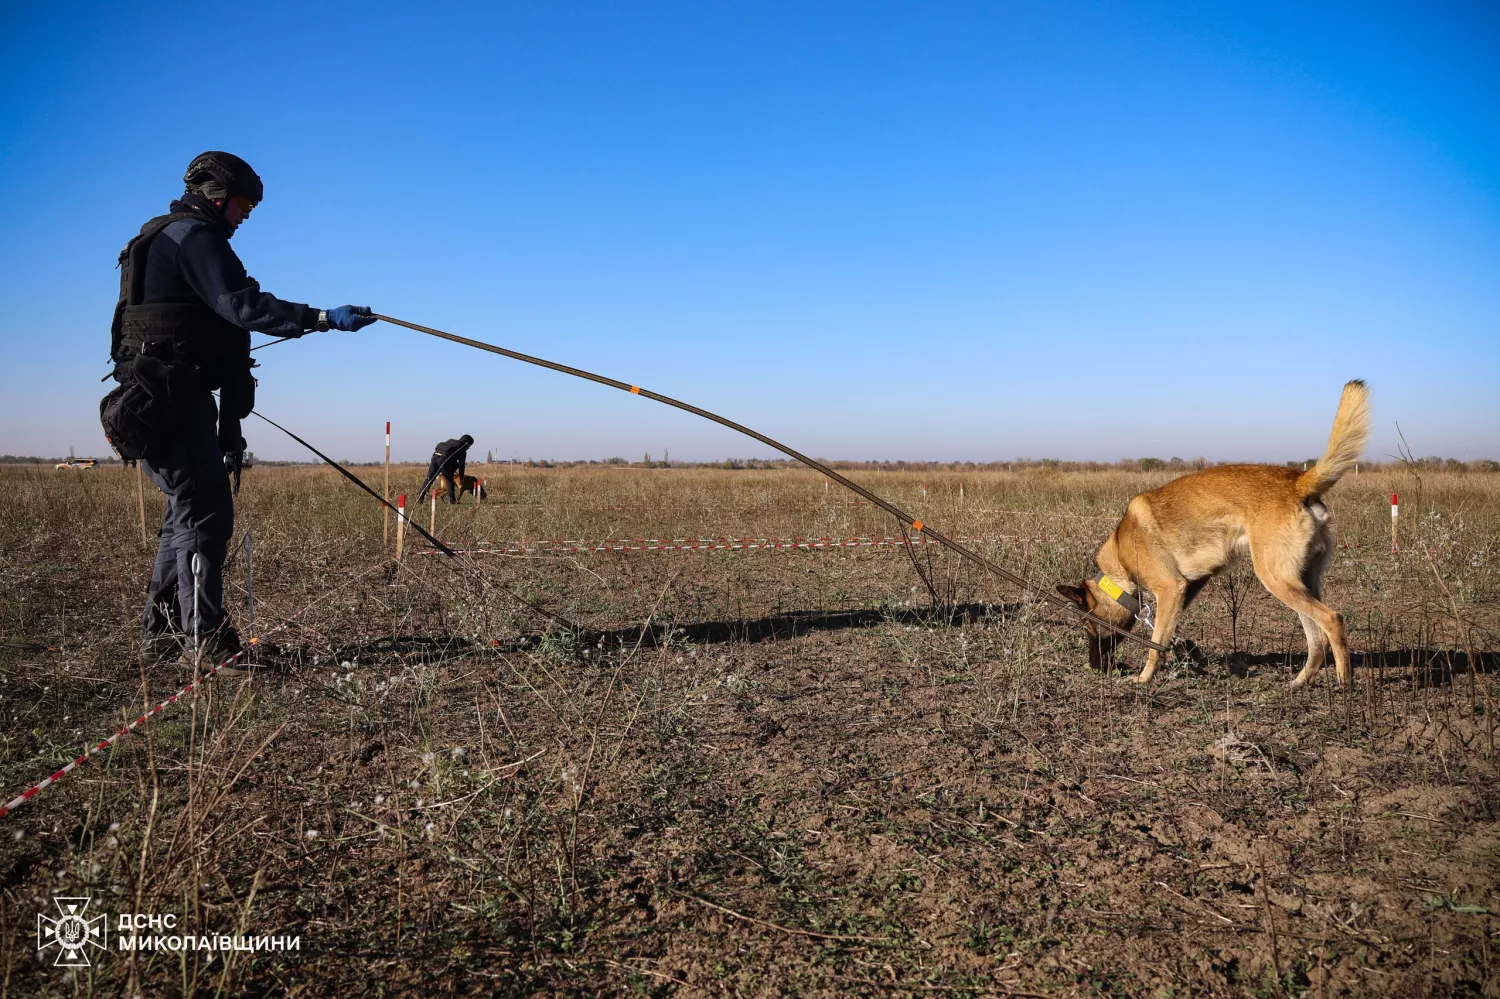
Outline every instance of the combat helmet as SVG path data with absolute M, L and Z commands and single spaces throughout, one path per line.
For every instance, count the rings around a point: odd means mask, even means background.
M 243 196 L 255 205 L 263 199 L 264 189 L 261 179 L 245 160 L 232 154 L 220 151 L 207 151 L 194 158 L 187 168 L 184 179 L 188 191 L 214 201 L 235 196 Z

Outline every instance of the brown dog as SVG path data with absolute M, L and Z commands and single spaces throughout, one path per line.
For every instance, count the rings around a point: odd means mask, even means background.
M 483 482 L 474 476 L 465 474 L 459 477 L 457 482 L 459 495 L 457 501 L 461 501 L 463 496 L 474 494 L 476 486 L 478 487 L 478 498 L 483 499 L 488 497 L 487 489 Z
M 1330 514 L 1320 498 L 1357 462 L 1368 436 L 1368 391 L 1363 381 L 1353 380 L 1344 387 L 1325 455 L 1307 472 L 1266 465 L 1229 465 L 1200 470 L 1133 498 L 1122 521 L 1095 556 L 1100 574 L 1075 586 L 1059 585 L 1057 591 L 1097 616 L 1128 629 L 1140 615 L 1139 587 L 1155 595 L 1157 609 L 1152 640 L 1164 646 L 1170 643 L 1180 613 L 1236 555 L 1249 551 L 1256 576 L 1270 593 L 1299 615 L 1309 647 L 1307 662 L 1291 685 L 1298 688 L 1316 676 L 1332 646 L 1338 682 L 1349 683 L 1351 672 L 1342 617 L 1320 600 L 1323 576 L 1332 554 Z M 1118 639 L 1089 624 L 1090 663 L 1097 669 L 1112 663 Z M 1159 664 L 1159 652 L 1151 650 L 1137 682 L 1150 682 Z

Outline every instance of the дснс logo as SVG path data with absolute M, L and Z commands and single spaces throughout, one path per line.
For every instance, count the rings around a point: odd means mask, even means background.
M 104 950 L 106 946 L 107 915 L 90 918 L 86 913 L 91 900 L 87 897 L 54 897 L 54 902 L 60 917 L 53 919 L 42 914 L 37 914 L 37 949 L 44 954 L 49 947 L 58 946 L 58 954 L 53 967 L 89 967 L 88 947 Z

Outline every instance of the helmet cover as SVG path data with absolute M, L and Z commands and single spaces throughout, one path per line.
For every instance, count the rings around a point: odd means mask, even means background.
M 244 196 L 254 205 L 263 199 L 264 191 L 262 180 L 251 167 L 240 157 L 221 151 L 208 151 L 194 158 L 187 168 L 184 179 L 188 192 L 198 194 L 211 200 L 220 200 L 235 196 Z

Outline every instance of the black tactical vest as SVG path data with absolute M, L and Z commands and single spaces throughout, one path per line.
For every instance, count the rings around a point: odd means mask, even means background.
M 151 219 L 120 253 L 121 289 L 111 328 L 111 359 L 119 365 L 142 353 L 168 363 L 191 363 L 199 368 L 205 389 L 219 389 L 231 372 L 248 368 L 249 332 L 228 321 L 204 303 L 143 303 L 147 257 L 153 241 L 167 225 L 179 220 L 203 218 L 194 212 L 178 212 Z
M 147 255 L 155 238 L 173 221 L 203 218 L 192 212 L 176 212 L 149 220 L 120 253 L 121 290 L 111 327 L 111 357 L 118 386 L 100 401 L 100 418 L 106 437 L 123 459 L 150 458 L 178 432 L 185 414 L 208 391 L 220 388 L 220 442 L 231 441 L 229 450 L 244 449 L 238 423 L 253 409 L 255 381 L 251 374 L 250 333 L 228 321 L 202 302 L 143 304 Z

